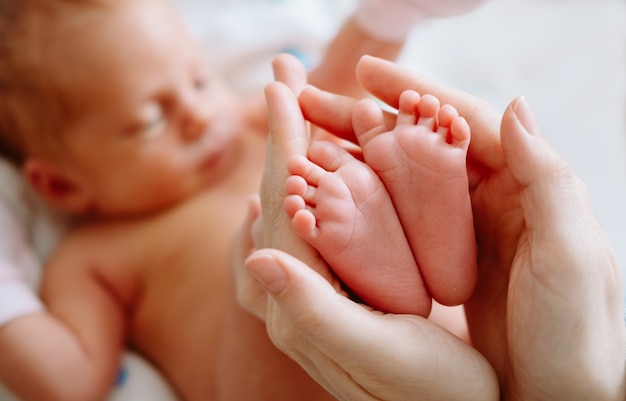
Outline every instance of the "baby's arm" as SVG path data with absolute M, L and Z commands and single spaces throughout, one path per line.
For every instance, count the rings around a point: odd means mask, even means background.
M 320 62 L 309 74 L 309 82 L 315 86 L 335 93 L 357 97 L 362 97 L 365 93 L 356 79 L 355 68 L 360 57 L 367 54 L 390 60 L 395 60 L 403 48 L 405 39 L 404 37 L 392 41 L 378 38 L 370 35 L 367 31 L 363 30 L 353 16 L 344 23 L 333 40 L 329 43 L 324 55 Z
M 22 316 L 0 328 L 0 379 L 22 400 L 46 400 L 83 401 L 104 399 L 112 387 L 117 369 L 119 356 L 124 342 L 124 312 L 115 294 L 92 267 L 81 263 L 75 252 L 77 243 L 71 242 L 64 244 L 54 256 L 46 272 L 42 286 L 42 297 L 49 310 Z
M 309 75 L 309 82 L 319 88 L 340 94 L 359 97 L 365 93 L 356 79 L 355 67 L 362 55 L 370 55 L 389 60 L 395 60 L 401 52 L 408 37 L 414 27 L 422 20 L 435 17 L 444 17 L 465 13 L 479 6 L 486 0 L 360 0 L 355 12 L 344 24 L 329 45 L 321 62 Z

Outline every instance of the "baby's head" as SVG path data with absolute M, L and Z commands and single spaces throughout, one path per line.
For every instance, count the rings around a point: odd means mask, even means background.
M 34 188 L 54 206 L 75 213 L 93 213 L 116 216 L 148 213 L 172 205 L 216 182 L 227 173 L 237 158 L 235 142 L 241 120 L 233 96 L 209 69 L 201 52 L 186 30 L 175 10 L 164 0 L 0 0 L 0 152 L 18 165 Z

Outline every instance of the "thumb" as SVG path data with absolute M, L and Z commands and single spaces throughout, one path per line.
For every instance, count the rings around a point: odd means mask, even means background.
M 353 330 L 367 330 L 370 311 L 352 301 L 344 296 L 337 281 L 330 282 L 303 262 L 284 252 L 272 249 L 263 249 L 254 252 L 246 261 L 246 268 L 266 289 L 275 303 L 274 316 L 267 318 L 269 334 L 277 344 L 285 345 L 292 339 L 294 334 L 286 331 L 294 329 L 302 336 L 322 349 L 325 354 L 336 355 L 345 351 L 345 343 L 354 343 Z M 346 331 L 345 327 L 352 327 Z
M 571 227 L 572 222 L 580 220 L 581 215 L 591 214 L 585 185 L 571 170 L 563 159 L 540 134 L 532 111 L 525 98 L 521 97 L 511 102 L 503 114 L 501 126 L 502 146 L 507 164 L 513 176 L 523 190 L 523 194 L 526 223 L 542 231 L 553 231 L 561 227 Z
M 358 304 L 340 294 L 335 287 L 307 265 L 283 252 L 265 249 L 255 252 L 247 261 L 247 269 L 265 286 L 272 298 L 266 321 L 269 335 L 274 343 L 303 367 L 328 390 L 344 399 L 372 400 L 377 399 L 401 400 L 414 399 L 417 393 L 425 400 L 439 400 L 444 392 L 448 395 L 447 399 L 478 399 L 467 394 L 484 394 L 487 386 L 497 382 L 489 365 L 483 357 L 452 334 L 423 318 L 410 315 L 385 315 Z M 449 383 L 453 381 L 464 383 L 451 391 Z M 487 392 L 496 393 L 497 389 L 491 388 Z

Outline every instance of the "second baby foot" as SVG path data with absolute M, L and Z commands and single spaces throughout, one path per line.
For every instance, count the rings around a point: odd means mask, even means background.
M 366 99 L 357 103 L 353 115 L 353 124 L 366 162 L 380 177 L 390 194 L 427 288 L 436 300 L 445 305 L 456 305 L 465 302 L 473 291 L 476 280 L 476 248 L 466 166 L 466 157 L 470 139 L 469 126 L 452 106 L 440 106 L 438 99 L 429 95 L 421 97 L 416 91 L 404 91 L 399 100 L 399 109 L 395 127 L 389 132 L 385 127 L 382 111 L 372 100 Z
M 297 156 L 289 160 L 288 169 L 291 175 L 286 182 L 287 196 L 285 200 L 285 208 L 291 219 L 295 232 L 316 248 L 341 280 L 368 305 L 385 312 L 417 314 L 428 317 L 431 305 L 431 297 L 426 290 L 391 200 L 384 186 L 374 171 L 342 148 L 329 142 L 319 141 L 310 146 L 308 157 Z

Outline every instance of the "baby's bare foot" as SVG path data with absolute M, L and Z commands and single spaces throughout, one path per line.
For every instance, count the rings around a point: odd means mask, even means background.
M 343 282 L 369 305 L 385 312 L 418 314 L 426 317 L 430 313 L 431 298 L 426 290 L 390 198 L 384 186 L 374 171 L 340 147 L 331 143 L 320 141 L 311 146 L 308 157 L 296 156 L 290 159 L 288 166 L 291 175 L 286 182 L 287 195 L 284 206 L 292 220 L 293 229 L 303 238 L 316 248 Z
M 354 127 L 366 161 L 383 181 L 392 199 L 427 288 L 436 300 L 445 305 L 455 305 L 465 302 L 472 293 L 476 279 L 476 249 L 466 167 L 466 156 L 470 138 L 469 126 L 450 105 L 441 107 L 437 98 L 429 95 L 421 97 L 415 91 L 405 91 L 400 98 L 396 127 L 391 131 L 386 131 L 381 110 L 372 100 L 362 100 L 355 107 L 353 118 Z

